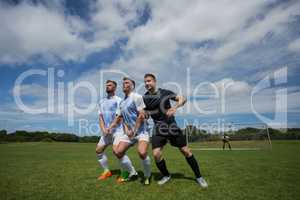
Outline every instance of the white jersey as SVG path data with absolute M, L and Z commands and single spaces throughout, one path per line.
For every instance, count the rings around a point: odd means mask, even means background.
M 136 93 L 132 92 L 130 94 L 121 101 L 120 106 L 117 112 L 117 114 L 122 116 L 123 118 L 123 123 L 125 123 L 129 128 L 133 129 L 135 126 L 136 121 L 138 116 L 138 113 L 144 109 L 145 107 L 144 101 L 142 96 Z M 149 129 L 148 124 L 146 119 L 143 124 L 142 124 L 137 132 L 137 134 L 142 133 L 149 133 Z
M 99 101 L 98 110 L 98 114 L 103 116 L 104 123 L 106 128 L 110 128 L 109 127 L 115 118 L 116 116 L 116 112 L 119 108 L 121 100 L 122 100 L 120 97 L 116 96 L 107 96 Z M 112 130 L 112 134 L 116 133 L 123 133 L 122 123 L 121 125 L 120 123 L 117 127 Z

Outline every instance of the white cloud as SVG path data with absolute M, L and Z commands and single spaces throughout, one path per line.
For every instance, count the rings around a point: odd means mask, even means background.
M 42 98 L 46 98 L 48 94 L 47 89 L 48 88 L 41 85 L 34 83 L 32 84 L 15 85 L 14 90 L 19 90 L 20 92 L 20 96 L 32 96 Z M 11 91 L 12 96 L 13 95 L 13 91 Z
M 221 80 L 211 83 L 214 87 L 209 86 L 205 87 L 205 85 L 199 90 L 194 93 L 190 100 L 185 107 L 180 110 L 180 115 L 184 116 L 188 114 L 197 116 L 201 115 L 205 117 L 216 114 L 221 114 L 221 115 L 250 113 L 255 114 L 251 107 L 251 92 L 253 91 L 254 85 L 251 85 L 244 81 L 236 81 L 230 78 L 226 78 Z M 257 112 L 261 114 L 270 113 L 276 113 L 276 101 L 278 101 L 279 94 L 277 94 L 278 89 L 283 89 L 280 87 L 273 87 L 266 88 L 253 95 L 253 107 Z M 299 102 L 300 98 L 299 86 L 291 86 L 286 88 L 287 94 L 287 112 L 293 112 L 295 113 L 300 112 Z
M 215 56 L 216 59 L 222 60 L 234 55 L 251 45 L 259 43 L 267 33 L 271 32 L 276 33 L 276 32 L 284 30 L 284 26 L 289 22 L 293 21 L 295 15 L 299 14 L 300 6 L 299 2 L 292 5 L 287 6 L 281 6 L 272 10 L 268 13 L 266 15 L 263 20 L 259 20 L 254 23 L 248 28 L 239 30 L 235 32 L 225 39 L 224 45 L 217 50 Z
M 249 46 L 258 42 L 269 32 L 283 29 L 287 22 L 293 20 L 293 16 L 300 7 L 299 3 L 292 3 L 272 9 L 268 12 L 267 7 L 274 2 L 257 0 L 249 1 L 233 1 L 229 0 L 217 1 L 198 0 L 188 1 L 177 0 L 157 1 L 138 1 L 128 0 L 120 1 L 98 0 L 90 4 L 90 21 L 84 21 L 77 16 L 65 14 L 63 5 L 56 0 L 53 7 L 51 3 L 33 5 L 26 1 L 15 6 L 0 5 L 1 28 L 0 35 L 1 46 L 0 51 L 0 62 L 8 63 L 25 62 L 35 55 L 41 55 L 48 59 L 57 57 L 66 60 L 83 60 L 88 55 L 94 52 L 98 52 L 113 45 L 120 38 L 128 37 L 129 41 L 124 50 L 124 56 L 113 64 L 113 68 L 135 72 L 139 75 L 150 69 L 157 73 L 166 72 L 165 66 L 172 67 L 181 74 L 184 67 L 189 66 L 207 71 L 222 67 L 218 62 L 236 54 Z M 128 24 L 137 22 L 146 4 L 151 8 L 151 17 L 147 24 L 130 29 Z M 211 47 L 200 45 L 208 41 L 213 42 L 215 46 Z M 263 15 L 267 13 L 264 18 L 257 18 L 257 15 Z M 90 35 L 86 39 L 83 35 Z M 210 67 L 203 67 L 209 63 Z M 200 46 L 195 48 L 195 44 Z
M 25 62 L 33 56 L 40 54 L 48 58 L 53 55 L 65 60 L 81 60 L 91 53 L 108 48 L 117 40 L 124 37 L 128 37 L 128 43 L 123 49 L 123 53 L 121 57 L 110 65 L 102 66 L 101 70 L 106 69 L 120 70 L 131 76 L 138 81 L 142 80 L 144 73 L 149 72 L 155 73 L 158 77 L 159 83 L 167 87 L 172 87 L 168 82 L 172 81 L 181 85 L 182 91 L 186 93 L 187 68 L 190 68 L 191 88 L 195 88 L 202 81 L 213 81 L 219 90 L 221 84 L 227 85 L 226 108 L 226 113 L 250 113 L 250 93 L 252 86 L 249 81 L 248 77 L 232 77 L 225 68 L 224 63 L 242 51 L 253 45 L 260 45 L 270 32 L 284 38 L 284 32 L 288 32 L 288 23 L 293 21 L 300 7 L 300 3 L 296 1 L 281 4 L 273 7 L 269 7 L 274 1 L 255 0 L 247 1 L 222 0 L 218 1 L 200 0 L 184 1 L 177 0 L 155 1 L 118 1 L 100 0 L 91 5 L 90 21 L 84 21 L 77 16 L 65 15 L 63 7 L 58 3 L 56 9 L 50 6 L 34 5 L 25 2 L 13 7 L 0 5 L 0 44 L 0 62 L 8 63 Z M 269 112 L 274 111 L 274 97 L 271 91 L 261 94 L 257 98 L 257 110 L 261 112 Z M 80 76 L 75 82 L 86 80 L 90 81 L 99 92 L 103 90 L 103 79 L 100 83 L 99 70 L 92 69 Z M 147 23 L 130 30 L 128 24 L 137 22 L 139 15 L 137 11 L 142 10 L 145 3 L 149 3 L 151 11 L 151 17 Z M 209 99 L 196 101 L 205 109 L 212 109 L 216 107 L 220 112 L 220 101 Z M 289 95 L 289 109 L 295 112 L 299 110 L 297 106 L 298 92 Z M 33 96 L 41 95 L 41 88 L 35 88 L 35 92 L 25 87 L 23 93 Z M 290 43 L 289 50 L 299 52 L 299 39 Z M 81 103 L 89 101 L 85 94 L 79 92 L 80 97 L 77 101 Z M 111 74 L 106 76 L 120 81 L 121 75 Z M 230 68 L 239 71 L 243 66 L 238 63 Z M 253 65 L 253 71 L 270 71 L 263 69 L 259 69 L 260 65 Z M 42 100 L 33 104 L 38 106 L 46 104 L 46 99 Z M 275 50 L 270 48 L 269 58 L 274 57 L 273 53 Z M 256 74 L 252 74 L 256 81 L 261 78 Z M 218 77 L 212 76 L 211 72 L 219 75 Z M 83 37 L 86 33 L 90 37 Z M 269 52 L 259 52 L 265 54 Z
M 299 53 L 300 51 L 300 38 L 297 39 L 293 41 L 289 44 L 288 49 L 293 52 Z
M 67 60 L 80 58 L 81 54 L 80 52 L 83 50 L 85 41 L 80 38 L 78 34 L 82 31 L 83 22 L 76 17 L 66 17 L 58 10 L 54 10 L 46 7 L 40 4 L 34 5 L 24 2 L 14 7 L 8 5 L 0 4 L 0 16 L 1 20 L 0 24 L 1 28 L 0 35 L 1 44 L 0 53 L 0 61 L 6 63 L 24 62 L 32 56 L 35 55 L 44 55 L 49 54 L 57 56 Z
M 42 4 L 33 4 L 25 1 L 14 6 L 0 3 L 0 28 L 0 41 L 1 45 L 0 50 L 0 63 L 20 63 L 27 62 L 32 56 L 39 55 L 43 56 L 47 60 L 57 57 L 64 60 L 74 60 L 76 61 L 85 59 L 90 53 L 97 52 L 109 47 L 117 40 L 128 35 L 129 30 L 127 24 L 131 21 L 137 19 L 137 10 L 141 8 L 142 3 L 133 3 L 136 1 L 123 1 L 119 3 L 118 1 L 98 1 L 91 5 L 91 21 L 87 22 L 74 15 L 66 14 L 63 5 L 60 1 L 56 1 L 52 4 L 48 2 L 46 5 Z M 91 38 L 85 38 L 83 34 L 92 34 Z
M 300 3 L 296 2 L 277 6 L 273 8 L 267 8 L 275 1 L 263 1 L 259 0 L 255 1 L 215 1 L 203 1 L 153 1 L 149 2 L 151 10 L 151 19 L 148 23 L 133 30 L 129 38 L 128 43 L 124 49 L 124 55 L 118 60 L 113 63 L 110 67 L 114 69 L 120 69 L 129 73 L 134 77 L 140 80 L 144 73 L 151 72 L 158 74 L 165 81 L 180 80 L 185 77 L 187 67 L 189 67 L 193 75 L 192 79 L 194 82 L 205 79 L 212 80 L 213 77 L 207 77 L 208 73 L 225 72 L 224 63 L 235 55 L 252 45 L 259 44 L 270 32 L 276 35 L 288 30 L 286 25 L 293 20 L 300 7 Z M 253 66 L 253 68 L 258 68 L 261 66 Z M 272 53 L 274 48 L 269 48 Z M 239 68 L 244 66 L 233 66 Z M 262 15 L 265 17 L 257 17 Z

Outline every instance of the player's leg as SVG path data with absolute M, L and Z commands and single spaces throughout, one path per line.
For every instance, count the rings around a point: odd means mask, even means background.
M 230 151 L 231 149 L 231 145 L 229 141 L 228 140 L 228 144 Z
M 223 151 L 225 148 L 225 142 L 223 140 Z
M 98 177 L 99 180 L 103 180 L 108 178 L 108 177 L 112 176 L 112 174 L 109 169 L 108 160 L 106 154 L 104 152 L 106 148 L 110 143 L 110 138 L 103 136 L 102 136 L 99 141 L 97 145 L 96 146 L 96 153 L 97 159 L 100 165 L 103 169 L 103 173 Z
M 118 183 L 122 183 L 128 181 L 131 173 L 137 174 L 132 164 L 130 159 L 126 156 L 126 152 L 129 148 L 131 144 L 130 143 L 129 141 L 120 141 L 118 145 L 113 149 L 113 151 L 117 158 L 119 159 L 122 171 L 121 170 L 121 174 L 117 180 Z
M 197 161 L 193 155 L 189 147 L 187 146 L 186 139 L 179 128 L 178 127 L 177 133 L 170 137 L 169 140 L 172 146 L 178 147 L 181 152 L 185 157 L 186 160 L 189 165 L 194 173 L 197 181 L 201 187 L 205 188 L 208 186 L 206 182 L 202 176 L 200 170 L 200 168 Z
M 201 177 L 201 175 L 198 163 L 194 157 L 191 151 L 188 147 L 186 142 L 186 138 L 183 136 L 182 132 L 178 129 L 175 134 L 168 138 L 172 146 L 177 147 L 178 147 L 181 152 L 185 157 L 188 164 L 189 164 L 193 171 L 197 179 Z
M 200 170 L 200 168 L 197 161 L 193 155 L 191 151 L 187 146 L 182 146 L 184 147 L 179 147 L 179 148 L 181 152 L 185 157 L 187 162 L 191 168 L 195 175 L 197 181 L 200 185 L 201 187 L 206 188 L 208 186 L 205 180 L 202 176 Z
M 153 156 L 155 160 L 156 165 L 159 170 L 163 176 L 158 182 L 159 185 L 161 185 L 169 181 L 171 177 L 166 165 L 165 159 L 163 157 L 163 147 L 167 142 L 167 141 L 166 137 L 158 135 L 154 135 L 152 138 L 152 150 Z
M 143 166 L 144 172 L 144 183 L 145 185 L 149 185 L 150 184 L 151 168 L 151 160 L 148 154 L 149 139 L 149 135 L 143 136 L 140 135 L 138 141 L 137 150 Z
M 131 177 L 137 176 L 137 173 L 131 162 L 130 158 L 126 155 L 126 151 L 130 148 L 131 143 L 127 136 L 121 135 L 122 136 L 118 135 L 114 140 L 113 147 L 113 151 L 116 156 L 119 160 L 121 168 L 121 171 L 125 173 L 128 172 L 129 172 L 128 178 L 133 178 Z

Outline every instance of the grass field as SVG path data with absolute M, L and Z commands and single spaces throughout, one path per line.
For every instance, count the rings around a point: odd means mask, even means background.
M 300 151 L 300 141 L 275 141 L 273 145 L 273 151 L 194 151 L 194 155 L 200 162 L 202 172 L 209 184 L 209 188 L 205 190 L 201 189 L 194 181 L 192 172 L 177 149 L 167 146 L 165 150 L 165 157 L 173 178 L 170 183 L 162 186 L 157 185 L 155 179 L 159 172 L 152 161 L 154 178 L 151 185 L 147 187 L 141 185 L 139 180 L 120 185 L 116 184 L 115 179 L 118 173 L 118 161 L 113 157 L 110 147 L 108 153 L 111 168 L 115 174 L 111 179 L 102 182 L 95 180 L 101 171 L 95 158 L 94 144 L 66 143 L 18 143 L 0 144 L 0 199 L 72 199 L 154 199 L 159 200 L 168 199 L 201 199 L 205 200 L 216 199 L 265 199 L 300 199 L 300 161 L 299 157 Z M 129 154 L 138 170 L 142 168 L 135 149 L 131 149 Z

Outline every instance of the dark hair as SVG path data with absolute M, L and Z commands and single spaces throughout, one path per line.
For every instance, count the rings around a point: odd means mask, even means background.
M 135 89 L 135 81 L 127 77 L 125 77 L 124 76 L 123 81 L 127 80 L 131 81 Z
M 115 81 L 111 80 L 107 80 L 106 83 L 112 83 L 116 86 L 114 87 L 117 87 L 117 83 Z
M 144 75 L 144 78 L 150 77 L 153 78 L 154 81 L 156 81 L 156 78 L 154 74 L 148 73 Z

